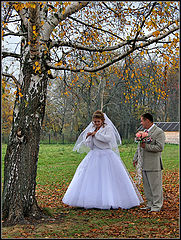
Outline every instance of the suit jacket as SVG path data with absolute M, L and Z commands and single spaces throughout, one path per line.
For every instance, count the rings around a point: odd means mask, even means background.
M 143 164 L 142 169 L 146 171 L 156 171 L 161 170 L 163 169 L 163 165 L 161 157 L 161 152 L 163 151 L 165 142 L 165 134 L 163 130 L 155 125 L 154 125 L 150 131 L 148 133 L 148 137 L 150 137 L 152 138 L 152 142 L 148 144 L 146 142 L 145 147 L 144 149 L 143 147 Z M 133 161 L 136 160 L 137 162 L 138 154 L 138 150 L 137 150 L 134 156 Z

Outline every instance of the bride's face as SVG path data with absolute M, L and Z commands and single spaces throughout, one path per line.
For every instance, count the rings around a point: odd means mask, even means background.
M 102 120 L 98 118 L 94 118 L 93 121 L 96 127 L 96 128 L 100 128 L 102 126 L 103 122 Z

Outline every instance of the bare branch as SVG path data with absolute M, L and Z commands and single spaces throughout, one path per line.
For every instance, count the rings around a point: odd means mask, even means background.
M 9 57 L 13 57 L 19 59 L 21 58 L 21 55 L 19 54 L 8 52 L 3 51 L 2 54 L 2 58 Z
M 27 33 L 18 32 L 14 32 L 10 30 L 6 27 L 3 29 L 8 32 L 6 33 L 5 34 L 4 32 L 3 37 L 12 35 L 13 36 L 19 36 L 19 37 L 27 35 Z
M 153 10 L 155 6 L 157 3 L 158 2 L 154 2 L 152 7 L 151 8 L 149 12 L 145 17 L 141 24 L 140 28 L 137 32 L 133 42 L 133 49 L 135 47 L 136 41 L 140 33 L 140 32 L 142 29 L 144 25 L 146 20 L 149 16 Z
M 90 24 L 88 24 L 79 20 L 74 18 L 70 16 L 69 17 L 69 18 L 77 22 L 81 23 L 81 24 L 86 26 L 89 27 L 90 27 L 97 30 L 104 32 L 116 37 L 117 38 L 122 40 L 123 42 L 123 39 L 117 35 L 109 31 L 105 30 L 101 28 L 96 27 Z
M 22 36 L 26 36 L 28 34 L 26 33 L 14 33 L 10 32 L 12 33 L 3 34 L 3 37 L 8 36 L 17 36 L 21 37 Z
M 14 20 L 4 21 L 4 23 L 11 23 L 20 22 L 21 20 L 22 19 L 18 19 Z
M 63 46 L 68 47 L 76 48 L 77 49 L 81 50 L 85 50 L 93 52 L 100 52 L 116 50 L 117 49 L 124 46 L 129 42 L 131 41 L 126 41 L 122 43 L 116 45 L 116 46 L 107 47 L 95 48 L 97 47 L 86 46 L 78 43 L 74 43 L 65 41 L 52 41 L 50 45 L 50 48 Z
M 3 76 L 8 77 L 13 79 L 15 83 L 17 88 L 19 89 L 20 88 L 20 84 L 18 80 L 16 79 L 17 78 L 12 75 L 7 73 L 2 73 Z

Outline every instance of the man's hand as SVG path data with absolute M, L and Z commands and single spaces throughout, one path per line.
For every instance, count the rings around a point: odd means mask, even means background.
M 137 161 L 133 161 L 133 166 L 136 167 L 137 163 Z
M 145 148 L 145 142 L 141 142 L 140 146 L 143 148 Z

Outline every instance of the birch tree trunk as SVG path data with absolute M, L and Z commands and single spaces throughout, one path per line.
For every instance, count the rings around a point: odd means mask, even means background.
M 44 117 L 46 96 L 47 80 L 46 76 L 36 76 L 32 75 L 32 69 L 27 62 L 24 66 L 24 71 L 23 82 L 25 83 L 22 89 L 23 97 L 18 96 L 15 103 L 13 124 L 9 140 L 5 157 L 4 179 L 3 194 L 3 217 L 8 218 L 8 221 L 13 223 L 24 219 L 25 216 L 33 215 L 38 217 L 40 213 L 35 197 L 35 193 L 37 169 L 41 126 Z M 30 87 L 34 84 L 36 84 L 36 88 Z
M 29 27 L 29 34 L 28 39 L 24 39 L 23 42 L 26 47 L 22 50 L 23 52 L 22 66 L 20 80 L 21 85 L 18 88 L 14 108 L 12 129 L 10 134 L 6 153 L 4 161 L 5 161 L 4 172 L 4 181 L 2 201 L 3 218 L 8 220 L 6 221 L 12 224 L 15 224 L 20 222 L 24 222 L 26 216 L 31 216 L 37 218 L 41 217 L 42 212 L 38 206 L 35 196 L 36 181 L 39 147 L 41 126 L 43 121 L 45 110 L 47 86 L 47 82 L 48 78 L 43 61 L 43 56 L 40 49 L 38 33 L 38 24 L 39 26 L 38 17 L 39 15 L 38 8 L 30 10 L 30 17 L 32 20 L 28 27 Z M 36 26 L 37 37 L 33 36 L 32 26 Z M 31 41 L 31 47 L 27 42 L 29 38 Z

